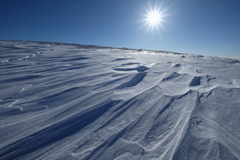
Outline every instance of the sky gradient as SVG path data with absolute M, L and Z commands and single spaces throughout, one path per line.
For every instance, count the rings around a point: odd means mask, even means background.
M 116 47 L 122 47 L 172 51 L 177 52 L 215 56 L 236 57 L 240 57 L 240 0 L 234 0 L 166 0 L 160 1 L 148 0 L 50 0 L 0 0 L 0 40 L 23 40 L 72 43 L 87 44 Z M 144 25 L 147 12 L 151 7 L 159 9 L 160 11 L 164 11 L 164 20 L 158 28 L 149 28 L 149 25 Z

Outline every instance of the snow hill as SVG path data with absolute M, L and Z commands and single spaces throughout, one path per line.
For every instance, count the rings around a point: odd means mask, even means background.
M 0 41 L 0 160 L 13 160 L 11 159 L 30 160 L 35 159 L 48 160 L 52 159 L 65 160 L 148 160 L 152 159 L 165 160 L 236 160 L 240 158 L 240 61 L 231 59 L 196 55 L 191 55 L 162 51 L 138 50 L 124 48 L 120 49 L 87 45 L 37 42 L 13 41 Z

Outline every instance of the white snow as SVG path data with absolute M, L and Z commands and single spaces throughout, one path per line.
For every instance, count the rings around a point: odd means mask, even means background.
M 240 159 L 240 61 L 234 59 L 175 53 L 175 52 L 109 48 L 87 45 L 18 41 L 0 41 L 0 159 L 52 159 L 107 160 L 134 159 L 187 160 L 191 159 L 198 160 L 226 159 L 231 160 Z

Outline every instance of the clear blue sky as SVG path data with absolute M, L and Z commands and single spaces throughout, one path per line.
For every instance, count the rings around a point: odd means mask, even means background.
M 44 41 L 74 43 L 99 45 L 103 46 L 122 47 L 137 48 L 172 51 L 184 53 L 188 53 L 217 56 L 240 56 L 240 0 L 166 0 L 162 1 L 146 0 L 0 0 L 0 40 L 23 40 Z M 164 21 L 159 28 L 152 28 L 150 30 L 148 25 L 144 25 L 145 15 L 150 6 L 157 7 L 165 13 Z

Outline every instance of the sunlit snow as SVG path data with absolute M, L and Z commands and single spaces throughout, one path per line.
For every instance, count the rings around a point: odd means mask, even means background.
M 214 159 L 231 160 L 240 159 L 240 61 L 228 58 L 208 57 L 163 51 L 138 50 L 123 48 L 119 49 L 87 45 L 17 41 L 0 41 L 0 160 L 14 159 L 31 160 L 29 159 L 96 160 L 123 160 L 155 159 L 164 160 L 210 160 Z

